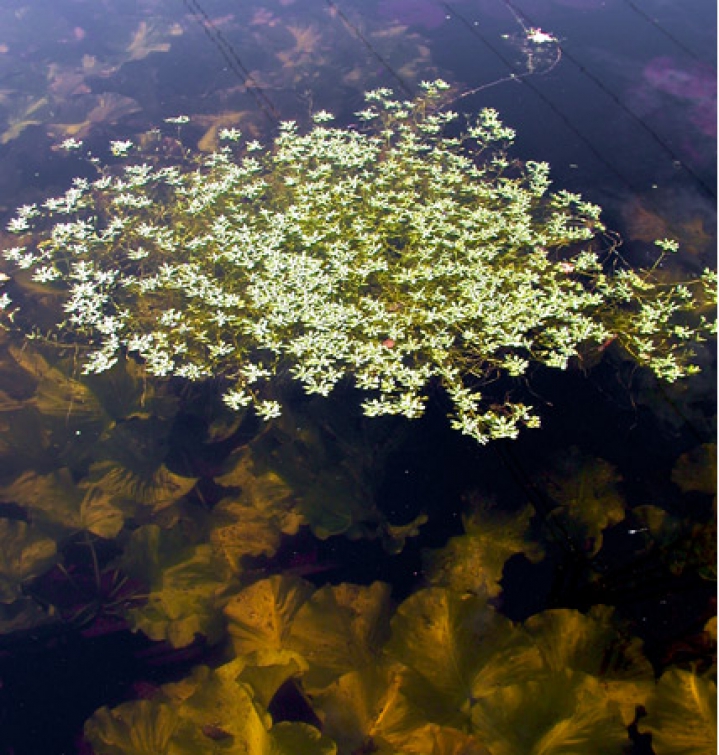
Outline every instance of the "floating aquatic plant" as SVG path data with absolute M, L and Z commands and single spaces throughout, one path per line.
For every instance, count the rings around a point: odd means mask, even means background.
M 225 403 L 235 409 L 250 405 L 266 420 L 281 414 L 275 386 L 278 375 L 290 374 L 309 393 L 326 395 L 345 377 L 364 393 L 365 414 L 419 417 L 425 409 L 428 384 L 440 384 L 454 403 L 453 426 L 482 443 L 494 438 L 515 437 L 521 426 L 537 427 L 539 420 L 533 409 L 512 396 L 483 395 L 484 386 L 500 378 L 521 379 L 537 364 L 563 369 L 591 348 L 602 350 L 613 341 L 669 382 L 694 372 L 692 345 L 711 327 L 696 311 L 717 281 L 713 272 L 685 285 L 662 283 L 653 270 L 636 272 L 623 264 L 603 233 L 599 208 L 564 190 L 551 193 L 548 164 L 510 161 L 504 150 L 514 136 L 492 109 L 484 109 L 459 132 L 457 114 L 440 110 L 445 82 L 424 83 L 424 95 L 413 101 L 397 101 L 388 88 L 367 93 L 368 108 L 357 114 L 367 129 L 332 127 L 330 113 L 315 113 L 315 126 L 303 135 L 294 122 L 282 123 L 272 145 L 243 141 L 237 129 L 224 131 L 228 146 L 198 159 L 195 167 L 151 164 L 130 157 L 122 169 L 103 169 L 96 180 L 77 179 L 65 195 L 21 208 L 8 227 L 20 239 L 4 256 L 36 281 L 65 291 L 62 335 L 88 346 L 85 373 L 103 373 L 125 353 L 138 355 L 151 375 L 199 380 L 221 376 L 226 383 Z M 660 255 L 677 251 L 674 241 L 659 241 Z M 2 300 L 8 313 L 14 312 L 7 293 Z

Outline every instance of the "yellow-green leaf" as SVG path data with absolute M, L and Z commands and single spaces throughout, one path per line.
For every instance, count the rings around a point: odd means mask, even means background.
M 698 676 L 695 672 L 674 668 L 665 672 L 660 679 L 653 694 L 646 704 L 647 716 L 639 722 L 640 729 L 652 733 L 652 744 L 656 755 L 713 755 L 717 750 L 717 688 L 713 675 Z

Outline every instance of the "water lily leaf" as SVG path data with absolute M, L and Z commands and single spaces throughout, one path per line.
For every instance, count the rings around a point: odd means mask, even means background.
M 37 383 L 36 393 L 31 401 L 44 416 L 61 419 L 81 428 L 90 425 L 104 425 L 108 419 L 101 404 L 91 389 L 83 382 L 71 377 L 60 367 L 51 365 L 36 349 L 9 346 L 9 352 L 20 367 L 32 376 Z
M 162 389 L 162 385 L 147 379 L 144 367 L 131 359 L 121 359 L 112 368 L 100 374 L 91 374 L 83 377 L 83 383 L 90 387 L 106 414 L 114 422 L 136 418 L 145 419 L 153 416 L 169 421 L 176 415 L 179 408 L 179 401 L 177 397 Z
M 278 688 L 290 678 L 300 677 L 308 668 L 308 663 L 300 654 L 291 651 L 277 650 L 266 650 L 253 652 L 241 658 L 246 664 L 237 678 L 244 683 L 249 685 L 253 692 L 254 697 L 267 709 Z
M 488 694 L 499 685 L 541 669 L 541 658 L 536 649 L 521 644 L 522 637 L 510 621 L 497 613 L 487 605 L 486 599 L 458 594 L 443 588 L 431 588 L 417 592 L 401 604 L 391 622 L 392 636 L 386 647 L 389 656 L 407 666 L 408 672 L 402 686 L 402 692 L 412 704 L 425 712 L 425 722 L 433 722 L 462 729 L 466 726 L 469 707 L 478 696 Z
M 176 683 L 164 685 L 152 700 L 125 703 L 112 710 L 102 708 L 86 723 L 85 734 L 97 755 L 190 755 L 220 752 L 230 755 L 335 755 L 335 744 L 313 727 L 306 724 L 285 722 L 274 726 L 268 713 L 253 697 L 248 687 L 237 680 L 243 662 L 235 661 L 213 670 L 205 666 L 195 667 L 191 676 Z
M 524 553 L 532 562 L 541 559 L 543 552 L 540 546 L 527 538 L 527 531 L 534 512 L 529 505 L 518 512 L 503 512 L 484 502 L 476 502 L 471 512 L 463 516 L 465 534 L 451 538 L 443 548 L 424 552 L 425 571 L 429 582 L 432 586 L 444 587 L 457 592 L 495 598 L 501 591 L 500 581 L 505 563 L 515 553 Z
M 527 638 L 537 649 L 541 655 L 546 669 L 552 674 L 560 673 L 567 669 L 577 670 L 599 678 L 608 697 L 617 703 L 626 727 L 635 720 L 637 706 L 642 704 L 654 686 L 654 670 L 642 651 L 642 645 L 638 638 L 625 639 L 611 623 L 612 608 L 595 605 L 587 615 L 576 610 L 568 609 L 547 610 L 528 619 L 524 624 Z
M 211 542 L 224 556 L 231 567 L 237 569 L 242 556 L 274 555 L 283 534 L 295 535 L 305 520 L 297 508 L 297 501 L 290 487 L 272 470 L 257 470 L 251 450 L 242 449 L 228 460 L 226 473 L 214 479 L 218 484 L 238 490 L 218 503 L 213 510 L 213 525 L 210 535 Z
M 11 603 L 21 596 L 23 583 L 41 574 L 57 561 L 56 543 L 32 526 L 22 521 L 0 518 L 0 570 L 0 603 Z
M 313 702 L 323 721 L 323 732 L 337 742 L 339 753 L 371 752 L 387 755 L 398 753 L 425 755 L 490 755 L 473 736 L 451 728 L 428 723 L 422 712 L 408 702 L 401 693 L 402 667 L 398 664 L 379 662 L 345 674 L 327 687 L 313 695 Z
M 357 670 L 346 673 L 322 690 L 313 695 L 313 701 L 323 720 L 323 731 L 336 742 L 341 753 L 363 752 L 395 752 L 394 747 L 384 736 L 386 713 L 392 708 L 399 684 L 400 665 L 379 662 L 374 664 L 368 664 Z M 425 722 L 421 718 L 410 723 L 410 729 Z M 388 728 L 394 728 L 391 720 Z
M 652 733 L 652 745 L 657 755 L 704 755 L 717 751 L 717 693 L 716 682 L 710 675 L 700 676 L 693 672 L 673 667 L 662 675 L 653 694 L 646 704 L 647 716 L 639 722 L 640 730 Z
M 334 586 L 328 585 L 318 590 L 298 610 L 292 622 L 287 642 L 289 648 L 298 652 L 308 660 L 310 667 L 302 680 L 308 692 L 323 688 L 346 672 L 377 663 L 380 651 L 388 635 L 388 624 L 391 611 L 389 585 L 378 581 L 368 586 L 363 586 L 344 583 Z
M 534 681 L 500 686 L 474 704 L 471 711 L 473 731 L 493 755 L 577 755 L 604 755 L 611 752 L 621 752 L 622 746 L 628 742 L 627 731 L 616 706 L 609 701 L 601 685 L 595 678 L 580 672 L 567 669 Z
M 179 722 L 177 713 L 170 705 L 148 700 L 141 700 L 124 703 L 111 710 L 106 707 L 99 708 L 85 724 L 84 735 L 91 744 L 96 755 L 155 755 L 168 752 L 168 746 Z
M 338 400 L 330 398 L 319 401 L 308 401 L 300 407 L 283 409 L 283 414 L 252 443 L 251 451 L 255 475 L 261 478 L 266 474 L 272 474 L 285 485 L 295 504 L 295 508 L 317 537 L 324 539 L 332 536 L 362 530 L 363 524 L 380 522 L 384 519 L 375 505 L 376 462 L 389 448 L 392 441 L 384 442 L 375 435 L 363 432 L 364 422 L 349 414 Z
M 228 630 L 235 653 L 239 656 L 265 650 L 281 650 L 286 648 L 292 620 L 299 609 L 310 597 L 314 588 L 308 583 L 298 578 L 287 575 L 275 575 L 267 579 L 261 580 L 245 588 L 231 598 L 223 610 L 228 622 Z
M 96 453 L 97 461 L 92 465 L 85 485 L 103 492 L 127 508 L 134 506 L 138 508 L 144 507 L 157 511 L 170 507 L 188 493 L 197 482 L 197 478 L 180 475 L 168 469 L 164 462 L 168 452 L 167 438 L 171 429 L 170 423 L 154 417 L 144 420 L 136 418 L 116 425 L 100 445 Z
M 684 492 L 690 492 L 694 491 L 712 495 L 716 494 L 717 480 L 717 449 L 716 444 L 708 443 L 699 446 L 681 455 L 674 466 L 671 476 L 672 481 Z
M 556 471 L 545 482 L 549 495 L 561 505 L 550 514 L 551 518 L 561 523 L 564 530 L 570 533 L 575 541 L 593 556 L 601 549 L 603 530 L 623 520 L 625 513 L 624 499 L 618 487 L 621 478 L 613 466 L 602 459 L 587 457 L 575 450 L 567 455 L 556 467 Z
M 125 515 L 122 509 L 116 505 L 109 495 L 96 488 L 87 488 L 82 483 L 76 485 L 68 468 L 62 468 L 45 476 L 32 471 L 24 472 L 14 482 L 0 490 L 0 495 L 29 509 L 34 520 L 48 531 L 58 535 L 84 531 L 109 539 L 115 537 L 123 526 Z
M 222 613 L 225 591 L 228 587 L 228 572 L 207 544 L 189 545 L 178 530 L 163 530 L 155 525 L 146 525 L 133 532 L 120 564 L 124 573 L 149 585 L 150 592 L 146 604 L 128 610 L 128 619 L 133 629 L 141 631 L 154 640 L 168 640 L 173 647 L 183 647 L 193 642 L 201 634 L 211 643 L 217 642 L 224 634 L 224 624 Z

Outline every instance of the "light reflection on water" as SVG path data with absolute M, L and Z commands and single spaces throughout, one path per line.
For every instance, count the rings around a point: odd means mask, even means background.
M 210 391 L 145 384 L 131 366 L 114 372 L 109 381 L 75 382 L 73 352 L 21 344 L 8 335 L 0 346 L 0 511 L 8 544 L 29 522 L 45 528 L 32 543 L 37 560 L 3 586 L 5 646 L 0 638 L 0 719 L 3 753 L 72 752 L 83 721 L 99 706 L 138 697 L 141 685 L 186 676 L 192 663 L 227 660 L 199 645 L 146 663 L 149 643 L 125 636 L 127 612 L 142 600 L 149 565 L 122 519 L 170 533 L 180 524 L 196 538 L 191 545 L 163 541 L 169 571 L 191 561 L 190 584 L 216 578 L 202 548 L 204 536 L 223 552 L 245 557 L 248 582 L 273 574 L 307 578 L 315 584 L 391 582 L 398 602 L 426 586 L 431 563 L 443 562 L 442 586 L 461 584 L 468 594 L 479 589 L 451 566 L 452 549 L 483 553 L 484 585 L 499 608 L 516 621 L 550 608 L 615 605 L 659 671 L 669 663 L 706 662 L 711 650 L 701 627 L 710 616 L 711 485 L 696 481 L 710 463 L 702 445 L 714 438 L 713 357 L 705 354 L 706 374 L 690 386 L 658 393 L 654 383 L 605 364 L 591 376 L 538 377 L 532 387 L 551 408 L 544 429 L 509 446 L 481 451 L 448 432 L 440 404 L 417 425 L 367 425 L 340 401 L 320 407 L 303 403 L 258 442 L 254 421 L 223 414 Z M 669 274 L 694 276 L 713 260 L 717 242 L 714 200 L 716 88 L 706 30 L 714 25 L 713 9 L 699 3 L 679 18 L 665 2 L 637 11 L 630 2 L 589 0 L 304 2 L 285 0 L 246 3 L 153 1 L 129 3 L 38 0 L 0 10 L 0 205 L 5 219 L 21 203 L 38 201 L 93 170 L 78 154 L 57 148 L 66 139 L 82 140 L 104 162 L 110 140 L 130 140 L 151 150 L 166 117 L 188 115 L 180 133 L 188 150 L 213 151 L 222 128 L 238 128 L 251 137 L 267 141 L 279 119 L 306 121 L 311 110 L 328 109 L 350 124 L 366 90 L 386 85 L 409 97 L 421 80 L 442 76 L 454 85 L 461 111 L 493 106 L 518 133 L 517 156 L 551 162 L 556 182 L 605 205 L 611 224 L 625 235 L 628 259 L 643 265 L 654 238 L 668 234 L 681 242 L 683 254 Z M 77 683 L 67 708 L 48 702 L 43 663 L 54 684 Z M 551 40 L 526 45 L 532 28 L 553 36 L 562 54 L 537 64 Z M 99 647 L 109 659 L 102 671 L 104 686 L 81 656 L 94 657 Z M 223 491 L 241 489 L 251 505 L 239 508 Z M 147 616 L 143 627 L 154 639 L 166 637 Z M 427 554 L 451 537 L 458 538 L 442 556 Z M 294 698 L 272 712 L 281 719 L 297 702 Z M 135 555 L 118 570 L 114 560 L 124 550 Z M 634 752 L 649 752 L 646 741 L 637 737 Z M 507 557 L 502 594 L 496 583 Z M 212 625 L 212 641 L 223 636 L 223 627 Z M 217 725 L 205 736 L 223 738 Z

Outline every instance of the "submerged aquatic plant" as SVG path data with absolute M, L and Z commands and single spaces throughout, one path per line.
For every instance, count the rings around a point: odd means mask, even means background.
M 549 165 L 511 162 L 503 151 L 515 135 L 487 108 L 453 136 L 458 115 L 440 110 L 445 82 L 423 83 L 424 95 L 413 101 L 396 101 L 388 88 L 367 93 L 368 108 L 357 114 L 368 128 L 332 128 L 330 113 L 316 113 L 314 127 L 303 135 L 294 122 L 283 122 L 272 145 L 244 142 L 236 128 L 223 133 L 228 145 L 188 168 L 131 161 L 119 170 L 104 169 L 97 180 L 77 179 L 64 196 L 21 208 L 7 228 L 19 237 L 19 245 L 4 251 L 5 258 L 32 273 L 32 280 L 67 291 L 61 332 L 89 346 L 84 372 L 103 373 L 124 353 L 139 355 L 152 375 L 200 380 L 221 375 L 228 385 L 223 400 L 235 410 L 251 404 L 265 420 L 281 413 L 272 385 L 278 374 L 288 372 L 310 393 L 326 394 L 347 377 L 367 395 L 362 407 L 367 415 L 422 415 L 428 383 L 440 383 L 454 403 L 453 426 L 480 442 L 517 435 L 520 426 L 540 423 L 531 407 L 513 399 L 484 398 L 482 387 L 500 377 L 523 377 L 533 363 L 563 369 L 586 349 L 615 342 L 670 382 L 694 371 L 691 346 L 710 327 L 704 318 L 687 319 L 716 281 L 712 272 L 688 286 L 662 283 L 652 271 L 636 271 L 624 266 L 605 238 L 599 208 L 566 191 L 550 192 Z M 673 241 L 661 241 L 661 253 L 676 251 Z M 8 296 L 1 301 L 12 312 Z

